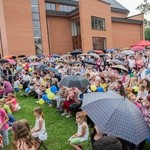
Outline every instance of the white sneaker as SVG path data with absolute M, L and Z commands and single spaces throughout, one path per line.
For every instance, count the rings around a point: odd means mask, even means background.
M 69 116 L 69 114 L 65 117 L 68 118 L 72 117 L 71 113 Z
M 69 114 L 65 112 L 61 114 L 62 116 L 67 115 Z

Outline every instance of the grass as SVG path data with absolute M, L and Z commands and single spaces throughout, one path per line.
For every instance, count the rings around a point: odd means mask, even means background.
M 67 142 L 68 138 L 77 131 L 77 127 L 75 124 L 75 119 L 74 117 L 67 119 L 55 111 L 55 108 L 47 106 L 46 104 L 42 105 L 37 104 L 34 102 L 38 99 L 31 98 L 33 97 L 26 98 L 19 96 L 18 95 L 18 99 L 21 106 L 21 110 L 13 114 L 17 120 L 23 119 L 27 119 L 32 127 L 33 127 L 35 122 L 35 118 L 33 114 L 33 109 L 38 106 L 42 107 L 44 111 L 44 115 L 46 123 L 46 127 L 48 134 L 48 139 L 49 140 L 45 141 L 45 144 L 48 149 L 49 150 L 71 150 L 71 148 L 69 144 Z M 150 150 L 150 144 L 148 143 L 146 143 L 144 150 Z M 88 145 L 88 143 L 86 143 L 83 148 L 85 149 L 83 150 L 88 150 L 90 149 Z M 42 150 L 42 148 L 40 149 Z

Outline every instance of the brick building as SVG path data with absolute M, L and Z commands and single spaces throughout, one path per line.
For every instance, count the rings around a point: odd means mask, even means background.
M 85 52 L 92 49 L 96 50 L 98 49 L 102 50 L 110 48 L 119 48 L 128 47 L 138 42 L 144 38 L 143 25 L 143 21 L 144 17 L 143 14 L 136 15 L 131 17 L 127 17 L 130 11 L 115 0 L 0 0 L 0 52 L 1 56 L 8 55 L 17 55 L 21 54 L 30 55 L 42 53 L 47 55 L 55 53 L 62 54 L 73 50 L 74 49 L 81 49 Z

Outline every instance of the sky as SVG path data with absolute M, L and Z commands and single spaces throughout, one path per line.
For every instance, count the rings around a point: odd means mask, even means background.
M 136 7 L 140 5 L 144 0 L 116 0 L 120 3 L 130 11 L 130 12 L 129 16 L 138 14 L 141 12 L 137 10 L 136 11 Z M 150 14 L 146 15 L 145 14 L 145 18 L 149 20 L 150 20 Z M 150 2 L 150 0 L 147 1 Z

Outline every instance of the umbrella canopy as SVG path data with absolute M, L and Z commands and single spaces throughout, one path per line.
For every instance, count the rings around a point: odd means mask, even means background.
M 99 59 L 100 58 L 98 54 L 93 53 L 89 54 L 95 58 Z
M 27 56 L 24 55 L 19 55 L 18 58 L 23 58 Z
M 55 72 L 53 73 L 58 73 L 58 70 L 52 67 L 48 67 L 44 68 L 45 70 Z
M 106 53 L 111 53 L 109 52 L 113 53 L 117 50 L 115 49 L 108 49 L 107 48 Z
M 129 72 L 128 71 L 128 69 L 121 65 L 115 65 L 110 67 L 112 68 L 121 70 Z
M 16 64 L 16 61 L 13 59 L 7 59 L 7 61 L 11 64 Z
M 8 60 L 4 59 L 0 59 L 0 63 L 8 63 Z
M 75 55 L 82 54 L 82 51 L 79 49 L 75 49 L 77 50 L 72 50 L 74 51 L 70 52 L 71 55 Z
M 56 58 L 60 58 L 60 55 L 56 54 L 53 54 L 52 57 Z
M 90 83 L 87 79 L 82 77 L 83 76 L 74 76 L 70 75 L 72 76 L 68 76 L 64 78 L 61 80 L 60 85 L 61 85 L 71 88 L 72 87 L 76 87 L 80 89 L 84 87 L 86 87 L 90 85 Z
M 100 57 L 105 57 L 107 55 L 103 54 L 99 54 Z
M 5 59 L 16 59 L 16 56 L 11 55 L 7 55 L 7 56 L 2 57 Z
M 89 60 L 85 60 L 84 63 L 91 65 L 95 65 L 97 64 L 93 61 Z
M 72 61 L 74 62 L 70 62 L 70 64 L 81 64 L 81 62 L 79 61 Z
M 91 54 L 89 53 L 94 53 L 94 50 L 90 50 L 86 53 Z
M 94 53 L 99 54 L 103 54 L 105 53 L 101 50 L 95 50 Z
M 47 67 L 49 67 L 45 64 L 41 64 L 35 68 L 39 69 L 37 70 L 43 70 Z
M 147 41 L 142 40 L 144 41 L 140 41 L 137 45 L 137 46 L 141 46 L 145 47 L 150 46 L 150 41 L 146 40 Z
M 130 50 L 124 50 L 126 51 L 122 51 L 121 54 L 130 55 L 134 55 L 136 53 L 134 51 Z
M 110 62 L 112 62 L 118 65 L 124 65 L 125 63 L 118 59 L 114 59 Z
M 130 49 L 135 52 L 140 52 L 141 50 L 141 52 L 145 50 L 146 49 L 141 46 L 135 46 Z
M 27 58 L 32 60 L 33 59 L 38 59 L 38 57 L 34 55 L 32 56 L 30 56 Z
M 112 91 L 107 91 L 109 92 L 99 93 L 90 93 L 84 94 L 82 109 L 87 112 L 88 116 L 90 117 L 100 130 L 102 132 L 106 134 L 114 136 L 122 139 L 128 141 L 137 145 L 149 137 L 150 137 L 150 130 L 143 117 L 140 111 L 135 104 L 134 104 L 128 100 L 123 98 L 122 96 Z

